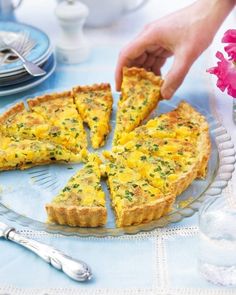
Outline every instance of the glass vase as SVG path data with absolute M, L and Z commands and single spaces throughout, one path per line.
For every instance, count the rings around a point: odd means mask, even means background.
M 236 286 L 236 201 L 234 196 L 228 197 L 223 194 L 216 197 L 210 197 L 204 202 L 199 214 L 199 269 L 201 274 L 209 281 L 216 284 L 231 286 Z

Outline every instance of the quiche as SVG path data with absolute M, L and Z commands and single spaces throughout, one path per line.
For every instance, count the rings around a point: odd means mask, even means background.
M 87 123 L 90 129 L 90 136 L 92 145 L 94 149 L 96 149 L 104 145 L 106 137 L 110 130 L 110 124 L 109 124 L 112 108 L 113 101 L 110 84 L 105 83 L 101 84 L 97 84 L 90 86 L 80 86 L 73 88 L 73 94 L 77 108 L 84 122 Z
M 75 87 L 70 91 L 45 95 L 27 101 L 29 109 L 25 107 L 24 103 L 17 103 L 0 116 L 0 171 L 15 169 L 25 169 L 38 165 L 42 165 L 57 162 L 77 162 L 86 161 L 85 165 L 68 181 L 66 185 L 52 201 L 45 205 L 49 222 L 72 226 L 89 227 L 102 226 L 106 224 L 107 214 L 105 199 L 105 194 L 101 186 L 101 176 L 105 176 L 110 190 L 111 203 L 116 215 L 117 226 L 120 227 L 143 223 L 159 218 L 169 212 L 176 198 L 180 194 L 191 184 L 195 178 L 205 178 L 211 146 L 208 123 L 204 117 L 186 102 L 181 102 L 177 108 L 158 117 L 151 119 L 144 124 L 140 125 L 155 107 L 160 99 L 161 78 L 143 69 L 133 68 L 125 68 L 121 96 L 118 105 L 116 124 L 112 150 L 103 152 L 106 161 L 103 165 L 98 156 L 87 152 L 87 138 L 83 125 L 83 121 L 89 126 L 92 146 L 96 149 L 104 145 L 106 137 L 110 130 L 109 122 L 112 109 L 112 97 L 110 84 L 97 84 L 90 86 Z
M 0 117 L 0 129 L 5 136 L 9 136 L 19 140 L 22 139 L 38 139 L 38 140 L 47 138 L 50 130 L 50 125 L 46 121 L 40 114 L 32 112 L 27 110 L 23 102 L 21 102 L 16 104 L 9 109 L 3 114 Z
M 48 94 L 49 95 L 40 96 L 34 99 L 30 99 L 27 101 L 31 112 L 42 116 L 45 121 L 50 125 L 49 131 L 47 136 L 49 140 L 61 145 L 73 152 L 81 155 L 81 159 L 85 153 L 86 155 L 87 140 L 85 131 L 83 127 L 83 123 L 81 118 L 77 111 L 76 107 L 74 103 L 73 98 L 71 91 L 65 91 L 67 92 Z
M 119 185 L 123 185 L 119 177 L 120 173 L 120 167 L 123 167 L 122 173 L 125 179 L 130 179 L 131 184 L 137 184 L 137 178 L 133 175 L 139 175 L 140 179 L 144 180 L 152 187 L 159 190 L 162 197 L 171 195 L 173 200 L 189 186 L 195 178 L 201 177 L 205 176 L 210 153 L 210 140 L 209 136 L 208 125 L 204 117 L 189 105 L 183 101 L 176 109 L 159 117 L 149 121 L 144 125 L 137 128 L 133 131 L 124 135 L 120 140 L 120 145 L 113 147 L 111 152 L 104 152 L 104 156 L 110 161 L 105 165 L 112 168 L 111 173 L 108 173 L 108 181 L 111 191 L 112 199 L 116 196 L 118 189 L 112 190 L 112 186 L 114 181 Z M 118 224 L 121 226 L 130 225 L 144 222 L 146 218 L 138 218 L 134 217 L 124 218 L 122 222 L 118 219 Z M 144 208 L 148 206 L 149 200 L 147 204 L 143 203 Z M 129 178 L 132 173 L 132 170 L 134 174 Z
M 174 196 L 170 193 L 163 194 L 163 192 L 158 188 L 153 186 L 136 170 L 130 168 L 120 163 L 110 163 L 105 166 L 105 170 L 108 180 L 107 180 L 110 190 L 112 205 L 116 214 L 116 223 L 118 227 L 148 222 L 154 219 L 157 219 L 166 214 L 170 209 L 174 201 Z
M 124 132 L 129 132 L 135 129 L 145 119 L 156 106 L 161 98 L 160 93 L 160 88 L 162 84 L 162 80 L 159 76 L 155 76 L 152 72 L 148 72 L 144 69 L 138 68 L 132 67 L 134 68 L 123 68 L 123 80 L 121 88 L 121 96 L 118 105 L 116 120 L 116 124 L 113 141 L 113 146 L 119 144 L 119 140 Z
M 59 194 L 53 199 L 51 203 L 47 204 L 46 207 L 49 222 L 53 222 L 64 225 L 86 227 L 95 227 L 104 225 L 106 223 L 107 215 L 107 211 L 105 205 L 105 194 L 102 189 L 100 182 L 101 175 L 100 166 L 101 160 L 95 155 L 91 154 L 88 158 L 88 161 L 83 168 L 76 173 L 68 182 Z
M 77 162 L 81 159 L 79 156 L 66 149 L 60 145 L 55 144 L 36 140 L 24 139 L 19 140 L 3 136 L 5 135 L 0 135 L 0 170 L 25 169 L 29 168 L 33 166 L 42 165 L 51 163 L 56 162 Z

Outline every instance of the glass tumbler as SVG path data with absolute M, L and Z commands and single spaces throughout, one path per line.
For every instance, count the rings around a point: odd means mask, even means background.
M 204 203 L 199 214 L 199 269 L 201 274 L 209 281 L 216 284 L 228 286 L 236 286 L 236 197 L 233 196 L 229 197 L 222 193 L 222 194 L 215 197 L 209 197 Z

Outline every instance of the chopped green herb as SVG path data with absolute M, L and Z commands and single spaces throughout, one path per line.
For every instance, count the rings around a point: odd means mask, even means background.
M 71 187 L 65 187 L 62 191 L 64 192 L 72 190 L 69 188 Z

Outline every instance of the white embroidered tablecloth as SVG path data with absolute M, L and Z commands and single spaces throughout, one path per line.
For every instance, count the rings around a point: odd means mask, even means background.
M 197 266 L 198 236 L 198 214 L 195 215 L 169 227 L 129 236 L 100 238 L 67 237 L 60 235 L 34 231 L 17 225 L 23 235 L 42 241 L 65 251 L 70 255 L 85 261 L 94 269 L 94 279 L 86 283 L 77 283 L 49 266 L 34 255 L 20 247 L 0 239 L 0 295 L 7 294 L 35 294 L 39 295 L 66 294 L 100 295 L 131 294 L 177 294 L 182 295 L 189 294 L 207 294 L 211 295 L 224 294 L 236 294 L 236 289 L 219 287 L 209 283 L 200 276 Z M 152 0 L 143 9 L 131 15 L 123 17 L 117 24 L 109 28 L 85 30 L 92 46 L 92 52 L 89 60 L 83 64 L 72 66 L 66 66 L 58 65 L 56 72 L 50 79 L 38 87 L 24 93 L 0 99 L 0 107 L 12 102 L 21 96 L 32 95 L 36 92 L 58 88 L 69 88 L 77 84 L 91 84 L 95 82 L 110 82 L 114 90 L 114 71 L 117 58 L 120 48 L 138 32 L 144 24 L 169 12 L 184 6 L 192 1 L 181 0 L 177 1 L 169 0 L 163 2 Z M 214 53 L 219 44 L 222 33 L 228 28 L 233 27 L 235 17 L 232 12 L 217 35 L 211 48 L 194 64 L 183 85 L 176 94 L 193 102 L 210 111 L 221 121 L 231 134 L 232 140 L 236 143 L 236 133 L 232 118 L 232 100 L 223 94 L 214 87 L 214 79 L 204 72 L 206 68 L 215 64 Z M 56 3 L 44 0 L 36 1 L 25 0 L 17 15 L 20 21 L 35 25 L 43 29 L 55 40 L 58 32 L 58 27 L 53 14 L 53 7 Z M 225 190 L 226 195 L 235 193 L 233 186 L 236 175 Z M 0 220 L 10 223 L 4 217 L 0 215 Z

